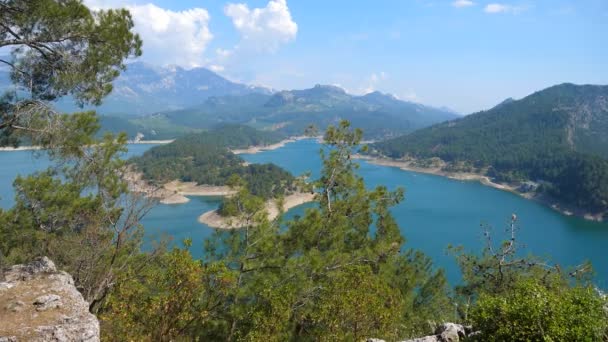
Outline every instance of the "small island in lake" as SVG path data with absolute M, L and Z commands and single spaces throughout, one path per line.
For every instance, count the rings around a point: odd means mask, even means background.
M 290 208 L 313 200 L 314 195 L 302 182 L 287 171 L 273 164 L 249 164 L 235 153 L 246 151 L 256 151 L 281 146 L 292 140 L 278 133 L 269 131 L 259 131 L 247 125 L 221 125 L 214 130 L 187 135 L 165 145 L 155 147 L 145 152 L 142 156 L 131 159 L 131 171 L 128 175 L 132 189 L 158 199 L 165 204 L 176 204 L 188 202 L 187 196 L 222 196 L 224 199 L 220 209 L 201 215 L 198 221 L 215 228 L 233 228 L 242 225 L 233 220 L 229 225 L 227 221 L 237 213 L 233 210 L 227 210 L 231 201 L 231 197 L 237 193 L 239 187 L 244 187 L 248 193 L 266 201 L 265 207 L 269 219 L 274 219 L 281 212 Z M 239 185 L 229 183 L 235 176 L 239 181 Z M 281 199 L 281 209 L 277 203 L 277 199 Z

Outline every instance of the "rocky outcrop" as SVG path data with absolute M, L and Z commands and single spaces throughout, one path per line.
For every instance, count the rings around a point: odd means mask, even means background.
M 0 342 L 31 341 L 84 341 L 88 342 L 99 341 L 100 337 L 99 324 L 97 318 L 88 311 L 88 304 L 74 286 L 73 278 L 67 273 L 58 271 L 52 261 L 45 257 L 26 265 L 16 265 L 4 272 L 4 281 L 0 283 Z
M 470 326 L 464 326 L 459 324 L 449 323 L 442 323 L 435 331 L 435 335 L 426 336 L 424 337 L 401 341 L 404 342 L 457 342 L 464 341 L 465 338 L 470 337 L 474 335 Z M 367 340 L 367 342 L 384 342 L 386 341 L 378 339 L 372 338 Z

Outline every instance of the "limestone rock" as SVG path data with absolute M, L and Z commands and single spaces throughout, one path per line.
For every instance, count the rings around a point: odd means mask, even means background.
M 459 324 L 449 323 L 444 323 L 437 327 L 434 335 L 427 336 L 403 341 L 401 342 L 458 342 L 463 341 L 467 336 L 471 336 L 475 333 L 472 333 L 472 328 L 469 326 L 464 326 Z M 386 342 L 380 339 L 371 338 L 366 340 L 369 342 Z
M 446 342 L 457 342 L 463 339 L 467 336 L 467 332 L 465 327 L 461 325 L 452 323 L 443 323 L 436 329 L 435 333 L 441 337 L 441 341 Z
M 88 312 L 88 304 L 74 286 L 73 278 L 67 273 L 58 271 L 52 261 L 47 258 L 40 258 L 26 265 L 14 265 L 4 273 L 4 282 L 0 282 L 0 342 L 33 341 L 84 341 L 88 342 L 99 341 L 99 323 L 96 317 Z
M 44 295 L 39 297 L 34 300 L 33 305 L 36 306 L 36 310 L 39 311 L 45 311 L 49 309 L 58 308 L 60 308 L 62 304 L 61 302 L 61 298 L 57 295 L 53 294 L 49 295 Z

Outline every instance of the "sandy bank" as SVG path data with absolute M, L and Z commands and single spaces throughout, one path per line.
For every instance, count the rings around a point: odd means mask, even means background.
M 35 150 L 40 150 L 43 148 L 40 146 L 21 146 L 17 147 L 0 147 L 0 152 L 22 151 Z M 128 141 L 127 144 L 168 144 L 174 141 L 175 140 L 144 140 L 140 141 Z
M 404 170 L 441 176 L 456 180 L 467 181 L 477 181 L 484 185 L 492 187 L 501 190 L 511 192 L 527 199 L 535 201 L 551 208 L 567 216 L 574 216 L 582 218 L 586 220 L 601 222 L 605 221 L 604 217 L 608 215 L 608 213 L 591 213 L 583 209 L 563 204 L 551 197 L 542 194 L 532 193 L 523 193 L 518 190 L 518 186 L 493 182 L 488 176 L 474 173 L 460 172 L 451 172 L 443 170 L 441 167 L 421 167 L 415 165 L 416 160 L 398 160 L 387 158 L 375 157 L 360 155 L 354 155 L 355 158 L 367 161 L 369 163 L 382 166 L 396 167 Z
M 128 141 L 128 144 L 168 144 L 173 142 L 174 140 L 175 139 L 171 139 L 169 140 L 146 140 L 132 141 Z
M 36 150 L 40 150 L 43 148 L 39 146 L 20 146 L 18 147 L 0 147 L 0 152 L 4 152 L 21 151 Z
M 161 186 L 157 186 L 150 184 L 143 178 L 141 173 L 130 170 L 126 173 L 124 178 L 128 181 L 130 190 L 134 192 L 145 194 L 148 198 L 157 198 L 161 204 L 177 204 L 186 203 L 190 200 L 185 196 L 225 196 L 233 194 L 235 191 L 226 186 L 199 185 L 194 182 L 182 182 L 176 180 L 165 184 Z
M 286 139 L 274 144 L 261 146 L 253 146 L 243 149 L 236 149 L 230 150 L 235 154 L 255 154 L 260 152 L 273 150 L 281 148 L 285 146 L 286 144 L 306 139 L 311 139 L 307 136 L 297 136 Z
M 365 160 L 369 163 L 382 166 L 396 167 L 403 170 L 429 174 L 438 175 L 456 180 L 467 181 L 477 181 L 485 185 L 506 191 L 518 193 L 517 187 L 509 185 L 494 182 L 487 176 L 474 173 L 464 172 L 453 172 L 445 171 L 440 167 L 428 167 L 430 168 L 416 166 L 414 160 L 398 160 L 360 155 L 355 155 L 354 158 Z
M 213 228 L 222 229 L 234 229 L 242 227 L 246 224 L 233 217 L 223 217 L 218 214 L 217 210 L 212 210 L 201 215 L 198 219 L 199 222 Z M 314 201 L 314 194 L 308 193 L 296 193 L 285 197 L 282 210 L 286 211 L 302 204 Z M 269 220 L 274 220 L 279 216 L 280 211 L 275 200 L 269 200 L 266 204 L 265 211 L 267 212 Z

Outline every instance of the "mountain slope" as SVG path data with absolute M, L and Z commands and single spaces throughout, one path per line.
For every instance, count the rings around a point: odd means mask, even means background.
M 417 158 L 438 157 L 453 165 L 463 161 L 480 170 L 485 168 L 489 175 L 500 181 L 543 180 L 552 184 L 548 190 L 555 196 L 572 204 L 595 210 L 608 210 L 608 154 L 608 86 L 562 84 L 535 93 L 518 101 L 507 101 L 489 110 L 470 115 L 463 118 L 432 126 L 401 137 L 374 144 L 371 148 L 384 155 L 395 158 L 410 156 Z
M 131 116 L 148 114 L 185 108 L 200 104 L 208 98 L 213 96 L 242 95 L 253 93 L 263 93 L 270 94 L 270 91 L 264 88 L 250 86 L 230 81 L 207 69 L 203 68 L 184 69 L 180 67 L 157 67 L 139 62 L 128 64 L 127 70 L 118 77 L 113 84 L 114 88 L 112 93 L 106 98 L 101 106 L 96 108 L 97 112 L 104 115 L 123 115 Z M 57 105 L 59 109 L 69 112 L 79 110 L 70 98 L 64 98 L 59 101 Z
M 348 119 L 355 127 L 364 127 L 367 138 L 373 138 L 394 136 L 436 123 L 458 117 L 454 113 L 417 104 L 401 101 L 389 95 L 374 93 L 363 96 L 352 96 L 339 87 L 318 85 L 312 88 L 301 90 L 282 91 L 272 95 L 254 93 L 238 96 L 211 97 L 202 104 L 188 109 L 161 113 L 169 122 L 194 128 L 209 128 L 220 123 L 231 123 L 248 124 L 255 127 L 280 131 L 288 135 L 301 134 L 306 127 L 313 124 L 320 128 L 336 123 L 341 119 Z

